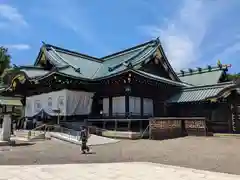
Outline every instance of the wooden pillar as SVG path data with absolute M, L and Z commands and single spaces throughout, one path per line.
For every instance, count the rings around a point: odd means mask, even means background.
M 232 125 L 233 127 L 232 122 L 232 114 L 233 108 L 232 104 L 228 104 L 229 106 L 230 112 L 228 120 L 228 132 L 231 133 L 233 132 Z
M 106 127 L 106 120 L 104 120 L 103 123 L 103 128 L 105 131 Z
M 113 105 L 112 96 L 110 96 L 109 99 L 109 117 L 112 117 L 113 113 L 112 108 L 113 110 Z
M 11 133 L 11 115 L 9 114 L 4 114 L 2 126 L 2 129 L 0 137 L 0 141 L 10 141 Z
M 237 133 L 238 130 L 237 125 L 238 118 L 237 107 L 237 100 L 238 102 L 237 98 L 238 99 L 236 95 L 236 93 L 232 93 L 230 97 L 229 96 L 229 101 L 231 102 L 230 106 L 231 112 L 231 116 L 230 121 L 232 122 L 228 124 L 230 125 L 231 123 L 231 127 L 229 127 L 229 131 L 231 131 L 231 133 Z
M 232 122 L 232 126 L 231 130 L 232 128 L 232 133 L 237 133 L 237 126 L 236 122 L 238 117 L 237 116 L 237 107 L 236 103 L 232 103 L 232 120 L 231 118 Z
M 150 119 L 149 122 L 149 126 L 148 124 L 149 128 L 149 139 L 152 139 L 152 121 L 154 120 Z
M 118 123 L 116 118 L 115 121 L 115 125 L 114 130 L 117 131 L 117 127 Z
M 163 116 L 167 116 L 168 113 L 167 106 L 170 107 L 166 104 L 168 103 L 163 102 Z M 174 112 L 174 114 L 175 114 L 175 113 Z

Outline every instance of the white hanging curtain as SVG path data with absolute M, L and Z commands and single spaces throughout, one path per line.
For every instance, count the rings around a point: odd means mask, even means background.
M 143 109 L 144 115 L 149 116 L 153 116 L 153 100 L 152 99 L 144 98 L 143 101 Z
M 28 97 L 26 99 L 25 116 L 30 117 L 32 117 L 38 114 L 42 111 L 43 111 L 52 116 L 54 116 L 59 115 L 54 112 L 54 110 L 60 109 L 60 115 L 66 116 L 69 115 L 86 115 L 90 113 L 91 111 L 93 93 L 77 91 L 76 91 L 63 90 L 54 92 Z
M 129 112 L 133 115 L 140 115 L 141 113 L 141 101 L 140 97 L 134 97 L 130 96 L 129 99 Z
M 113 97 L 112 100 L 112 109 L 113 115 L 125 115 L 125 96 L 120 96 L 118 97 Z
M 44 94 L 27 97 L 26 99 L 25 116 L 30 117 L 32 117 L 38 114 L 42 111 L 43 111 L 52 116 L 54 116 L 57 114 L 53 111 L 59 109 L 61 110 L 61 115 L 65 115 L 66 110 L 65 106 L 66 98 L 66 90 L 60 90 L 62 91 L 58 91 L 49 93 L 44 93 Z
M 94 93 L 79 91 L 67 91 L 67 100 L 66 115 L 86 115 L 90 114 L 92 105 L 92 98 L 94 94 Z
M 107 116 L 109 115 L 109 98 L 103 98 L 103 114 Z

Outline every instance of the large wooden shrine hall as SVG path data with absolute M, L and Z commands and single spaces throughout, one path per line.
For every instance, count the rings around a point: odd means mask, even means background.
M 240 132 L 240 123 L 237 118 L 240 111 L 238 107 L 240 103 L 238 89 L 240 84 L 236 81 L 228 81 L 226 74 L 230 66 L 219 63 L 215 66 L 207 66 L 203 68 L 190 69 L 176 73 L 171 66 L 168 59 L 158 38 L 150 41 L 122 51 L 99 58 L 94 57 L 48 44 L 43 43 L 35 62 L 30 66 L 16 66 L 6 72 L 3 78 L 5 89 L 2 93 L 4 95 L 11 95 L 23 97 L 25 108 L 25 116 L 30 119 L 37 116 L 41 116 L 52 117 L 61 116 L 61 121 L 79 121 L 85 119 L 97 120 L 102 119 L 106 120 L 111 119 L 147 119 L 153 117 L 202 117 L 206 118 L 210 128 L 214 131 L 229 132 Z

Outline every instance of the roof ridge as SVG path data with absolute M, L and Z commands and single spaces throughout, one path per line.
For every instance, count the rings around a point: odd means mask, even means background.
M 129 48 L 127 48 L 123 50 L 110 54 L 106 56 L 101 57 L 100 59 L 104 60 L 102 61 L 106 61 L 109 59 L 107 58 L 113 57 L 117 55 L 119 55 L 125 52 L 129 52 L 129 51 L 137 49 L 147 45 L 151 43 L 160 43 L 159 39 L 157 38 L 158 39 L 154 39 L 140 44 L 133 46 Z
M 160 45 L 159 48 L 160 51 L 168 67 L 177 80 L 179 80 L 180 83 L 181 81 L 176 73 L 173 68 L 168 59 L 168 57 L 167 57 L 163 47 L 160 42 L 160 40 L 161 39 L 157 38 L 159 42 Z
M 209 88 L 216 88 L 226 85 L 232 85 L 236 84 L 232 81 L 228 81 L 228 82 L 219 83 L 215 84 L 207 85 L 194 86 L 190 87 L 184 87 L 183 90 L 192 90 L 204 88 L 204 89 Z
M 187 70 L 183 71 L 185 70 L 181 70 L 181 72 L 176 73 L 178 77 L 181 77 L 194 75 L 199 74 L 212 72 L 217 71 L 227 71 L 229 66 L 228 65 L 216 66 L 212 66 L 208 65 L 210 66 L 203 68 L 199 67 L 195 68 L 189 68 L 187 72 Z
M 148 75 L 154 76 L 166 81 L 167 82 L 172 83 L 176 85 L 185 86 L 191 86 L 187 84 L 184 84 L 186 83 L 176 81 L 163 77 L 153 74 L 140 70 L 134 70 L 136 69 L 132 70 L 134 72 L 147 75 L 150 76 Z M 152 78 L 154 78 L 153 76 Z
M 127 59 L 122 61 L 117 64 L 112 66 L 113 67 L 108 67 L 113 70 L 123 65 L 125 64 L 123 63 L 131 63 L 132 59 L 133 59 L 138 56 L 142 54 L 149 46 L 150 45 L 148 45 L 144 47 L 141 51 L 134 55 L 133 55 Z M 155 49 L 153 50 L 148 51 L 145 55 L 140 58 L 139 57 L 139 62 L 141 58 L 142 59 L 146 57 L 147 55 L 152 54 L 154 53 L 150 53 L 156 50 Z M 157 45 L 156 49 L 158 47 Z
M 46 45 L 44 44 L 41 48 L 41 50 L 48 59 L 52 59 L 54 59 L 57 63 L 61 64 L 62 63 L 58 61 L 60 60 L 55 59 L 57 58 L 52 55 L 48 53 Z M 51 62 L 49 63 L 52 63 L 52 61 L 50 60 Z M 49 57 L 50 57 L 51 58 L 49 58 Z
M 46 48 L 51 48 L 51 47 L 55 49 L 57 51 L 62 51 L 68 54 L 75 55 L 80 57 L 84 57 L 90 59 L 88 60 L 100 61 L 98 62 L 103 62 L 103 60 L 99 58 L 92 56 L 88 56 L 90 55 L 85 54 L 75 51 L 59 47 L 60 46 L 57 46 L 49 44 L 45 44 Z
M 70 66 L 75 69 L 76 69 L 80 68 L 73 65 L 68 62 L 59 54 L 58 53 L 52 46 L 51 49 L 55 55 L 57 55 L 60 59 L 64 61 L 64 63 L 68 64 Z
M 36 66 L 28 65 L 30 66 L 24 65 L 20 66 L 17 67 L 20 69 L 32 69 L 45 70 L 43 67 Z

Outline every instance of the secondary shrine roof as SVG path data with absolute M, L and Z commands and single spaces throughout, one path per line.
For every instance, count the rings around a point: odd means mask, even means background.
M 167 102 L 170 103 L 175 103 L 192 102 L 196 102 L 200 101 L 209 100 L 212 98 L 215 98 L 220 97 L 226 95 L 225 92 L 226 94 L 227 90 L 231 90 L 234 88 L 236 88 L 236 84 L 233 82 L 228 82 L 224 83 L 221 83 L 213 85 L 204 86 L 200 86 L 190 87 L 182 89 L 182 91 L 170 98 Z
M 228 70 L 228 66 L 227 65 L 224 65 L 220 66 L 212 67 L 210 66 L 204 69 L 201 68 L 197 69 L 190 69 L 187 71 L 183 71 L 180 73 L 178 73 L 178 76 L 181 81 L 192 85 L 195 86 L 207 85 L 211 85 L 219 83 L 219 81 L 223 74 L 224 73 Z

